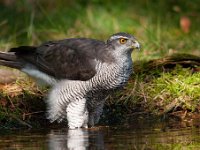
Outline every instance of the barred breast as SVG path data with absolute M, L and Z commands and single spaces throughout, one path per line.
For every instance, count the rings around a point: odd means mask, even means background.
M 90 80 L 88 81 L 88 85 L 93 91 L 98 90 L 105 90 L 114 89 L 122 86 L 128 81 L 129 77 L 132 72 L 132 60 L 128 59 L 124 60 L 121 60 L 121 62 L 110 64 L 102 63 L 98 63 L 97 68 L 96 66 L 97 71 L 96 75 Z
M 123 86 L 128 80 L 129 77 L 132 72 L 132 61 L 128 61 L 128 60 L 121 63 L 116 64 L 112 64 L 108 65 L 109 64 L 103 64 L 99 63 L 97 68 L 99 71 L 96 76 L 89 81 L 89 84 L 92 90 L 87 93 L 87 103 L 86 101 L 88 112 L 89 110 L 89 118 L 88 123 L 90 126 L 94 126 L 98 122 L 103 111 L 103 107 L 107 96 L 110 94 L 116 89 Z
M 57 83 L 51 91 L 49 95 L 48 106 L 48 118 L 52 121 L 62 121 L 65 117 L 70 121 L 71 127 L 82 126 L 86 126 L 88 118 L 88 111 L 91 117 L 93 112 L 94 112 L 98 119 L 92 118 L 98 120 L 100 115 L 102 112 L 104 102 L 106 97 L 110 92 L 112 90 L 122 86 L 127 82 L 130 75 L 132 71 L 132 61 L 126 60 L 128 61 L 123 61 L 119 63 L 112 64 L 100 63 L 96 66 L 97 72 L 94 77 L 87 81 L 80 81 L 64 80 Z

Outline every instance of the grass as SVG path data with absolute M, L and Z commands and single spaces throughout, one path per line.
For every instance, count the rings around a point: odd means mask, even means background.
M 43 1 L 38 1 L 30 5 L 28 2 L 23 0 L 15 3 L 15 7 L 9 6 L 10 7 L 1 6 L 0 26 L 4 29 L 0 34 L 1 36 L 0 49 L 7 50 L 11 47 L 21 45 L 30 45 L 39 44 L 44 41 L 69 37 L 78 37 L 82 36 L 96 38 L 105 40 L 113 33 L 121 31 L 132 33 L 137 37 L 142 44 L 144 50 L 139 54 L 142 59 L 149 59 L 161 57 L 171 52 L 177 51 L 177 52 L 181 51 L 193 53 L 194 51 L 199 49 L 199 38 L 200 36 L 198 24 L 200 23 L 198 19 L 198 7 L 196 7 L 197 1 L 190 2 L 186 1 L 184 3 L 179 1 L 175 2 L 149 1 L 144 0 L 139 2 L 138 1 L 130 0 L 125 3 L 121 3 L 121 1 L 115 1 L 115 6 L 112 5 L 113 1 L 102 2 L 99 0 L 82 2 L 81 0 L 76 2 L 70 1 L 66 2 L 60 1 L 56 3 L 52 1 L 50 3 Z M 191 19 L 192 24 L 190 29 L 190 33 L 187 34 L 182 31 L 179 25 L 180 18 L 185 15 Z M 185 10 L 186 5 L 190 7 Z M 178 7 L 179 11 L 174 8 Z
M 123 91 L 115 93 L 107 102 L 105 113 L 107 108 L 115 110 L 110 112 L 110 116 L 113 116 L 113 112 L 120 114 L 119 120 L 127 118 L 124 116 L 133 112 L 142 111 L 157 115 L 163 114 L 175 111 L 184 110 L 192 112 L 197 112 L 200 99 L 199 78 L 200 76 L 199 71 L 192 73 L 193 68 L 199 68 L 199 65 L 193 65 L 194 60 L 188 68 L 181 64 L 172 69 L 165 66 L 165 61 L 161 59 L 160 64 L 153 59 L 164 58 L 169 55 L 184 53 L 200 56 L 200 31 L 199 26 L 200 22 L 199 17 L 199 0 L 187 1 L 176 0 L 162 1 L 157 0 L 153 1 L 143 0 L 139 1 L 133 0 L 128 0 L 124 2 L 117 0 L 102 1 L 100 0 L 84 1 L 80 0 L 74 1 L 69 0 L 65 1 L 32 1 L 21 0 L 8 5 L 3 4 L 5 0 L 0 3 L 1 15 L 0 13 L 0 20 L 0 51 L 7 51 L 12 47 L 23 45 L 38 45 L 45 41 L 51 40 L 55 40 L 72 37 L 87 37 L 105 40 L 114 33 L 122 31 L 135 35 L 142 45 L 142 51 L 138 52 L 133 52 L 132 59 L 136 62 L 135 71 L 128 84 Z M 38 101 L 44 104 L 41 98 L 43 95 L 39 89 L 31 82 L 27 82 L 27 77 L 9 85 L 11 89 L 16 87 L 19 92 L 15 91 L 14 94 L 8 90 L 8 87 L 1 86 L 0 103 L 0 120 L 9 120 L 17 122 L 24 121 L 28 121 L 36 115 L 30 113 L 35 112 L 45 111 L 44 107 L 33 108 L 32 105 L 36 105 Z M 190 19 L 191 25 L 189 29 L 189 33 L 185 33 L 181 28 L 180 21 L 183 16 L 187 16 Z M 23 118 L 24 114 L 30 114 L 28 118 Z M 157 64 L 152 66 L 152 62 Z M 28 99 L 33 99 L 33 103 Z M 12 116 L 17 116 L 18 120 Z
M 6 129 L 12 128 L 27 127 L 29 128 L 33 126 L 36 127 L 46 123 L 45 120 L 45 104 L 43 100 L 46 90 L 44 89 L 38 89 L 38 88 L 33 81 L 26 77 L 22 77 L 24 78 L 20 78 L 14 82 L 9 84 L 1 85 L 0 88 L 0 128 L 8 128 Z
M 157 103 L 156 107 L 166 107 L 164 111 L 165 112 L 172 111 L 170 110 L 175 109 L 180 106 L 185 109 L 191 109 L 192 111 L 196 111 L 195 110 L 199 104 L 200 100 L 200 74 L 199 72 L 192 74 L 191 70 L 187 68 L 182 68 L 181 66 L 177 66 L 173 71 L 169 72 L 161 72 L 159 77 L 157 77 L 152 80 L 148 83 L 145 83 L 143 87 L 145 92 L 149 94 L 147 95 L 146 96 L 146 100 L 149 105 L 156 102 Z M 168 108 L 169 105 L 172 105 L 171 108 Z

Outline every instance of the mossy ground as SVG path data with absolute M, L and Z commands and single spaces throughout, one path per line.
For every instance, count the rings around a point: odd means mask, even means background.
M 102 118 L 100 124 L 108 125 L 119 124 L 125 124 L 134 120 L 141 120 L 145 119 L 149 120 L 154 119 L 161 119 L 166 120 L 170 118 L 174 118 L 179 121 L 184 121 L 190 125 L 200 125 L 197 120 L 200 118 L 200 66 L 200 57 L 182 54 L 169 57 L 162 59 L 158 59 L 145 62 L 138 61 L 135 65 L 135 70 L 138 70 L 131 77 L 127 85 L 121 90 L 114 93 L 107 99 Z M 45 96 L 47 93 L 48 89 L 39 87 L 29 78 L 24 76 L 20 78 L 15 82 L 0 86 L 0 128 L 37 127 L 42 127 L 51 125 L 45 117 L 46 106 L 45 103 Z M 188 61 L 192 62 L 189 65 Z

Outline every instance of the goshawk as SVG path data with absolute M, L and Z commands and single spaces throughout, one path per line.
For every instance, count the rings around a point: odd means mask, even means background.
M 69 128 L 94 126 L 98 122 L 103 109 L 105 99 L 112 90 L 123 86 L 127 81 L 132 71 L 132 63 L 131 52 L 135 49 L 141 48 L 139 44 L 136 40 L 134 36 L 126 33 L 117 33 L 113 35 L 105 42 L 99 40 L 86 38 L 73 38 L 56 41 L 50 41 L 40 45 L 41 46 L 21 46 L 17 48 L 12 48 L 6 53 L 0 52 L 0 65 L 2 65 L 18 69 L 27 74 L 52 86 L 48 96 L 47 104 L 48 106 L 48 120 L 61 122 L 63 119 L 67 119 Z

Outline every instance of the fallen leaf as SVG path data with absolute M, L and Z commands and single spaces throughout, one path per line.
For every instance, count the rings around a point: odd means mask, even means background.
M 180 24 L 181 30 L 185 33 L 189 33 L 191 25 L 191 19 L 190 21 L 189 17 L 185 16 L 182 16 L 180 19 Z

